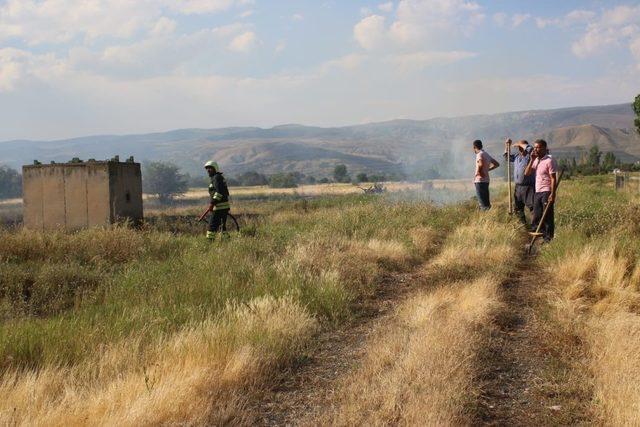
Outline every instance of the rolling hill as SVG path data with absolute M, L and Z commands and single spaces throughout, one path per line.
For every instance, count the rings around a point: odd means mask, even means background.
M 318 177 L 329 175 L 336 164 L 345 163 L 352 172 L 365 171 L 371 173 L 414 172 L 433 167 L 445 170 L 449 176 L 467 176 L 469 163 L 473 160 L 469 143 L 476 138 L 484 140 L 489 151 L 496 155 L 502 151 L 502 142 L 506 136 L 531 140 L 541 137 L 546 138 L 556 156 L 578 156 L 596 143 L 604 151 L 612 151 L 627 162 L 640 160 L 640 137 L 633 129 L 633 112 L 629 104 L 514 112 L 497 114 L 423 120 L 398 120 L 345 127 L 325 128 L 291 124 L 265 129 L 254 127 L 240 127 L 216 129 L 184 129 L 152 134 L 91 136 L 64 140 L 44 141 L 19 140 L 0 142 L 0 161 L 14 167 L 30 163 L 35 159 L 42 161 L 67 161 L 73 157 L 90 158 L 107 158 L 117 154 L 124 156 L 134 155 L 138 160 L 171 160 L 190 173 L 200 173 L 202 163 L 209 158 L 217 159 L 229 175 L 235 175 L 251 169 L 268 174 L 285 171 L 297 171 Z

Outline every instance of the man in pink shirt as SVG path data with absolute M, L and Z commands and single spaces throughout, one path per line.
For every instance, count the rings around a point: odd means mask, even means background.
M 476 155 L 476 165 L 474 183 L 478 200 L 479 206 L 481 210 L 487 210 L 491 208 L 490 200 L 489 185 L 490 180 L 489 175 L 489 171 L 499 167 L 499 163 L 483 150 L 482 141 L 476 139 L 473 143 L 473 148 Z
M 541 230 L 545 241 L 548 242 L 552 240 L 554 236 L 554 204 L 556 197 L 557 169 L 557 162 L 548 154 L 547 141 L 540 139 L 534 142 L 534 149 L 531 154 L 531 158 L 525 170 L 525 175 L 529 176 L 535 172 L 535 188 L 532 223 L 532 229 L 535 230 L 540 222 L 546 205 L 549 204 L 549 208 L 542 224 Z

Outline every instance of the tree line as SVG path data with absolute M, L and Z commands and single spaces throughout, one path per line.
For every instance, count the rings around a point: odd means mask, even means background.
M 559 160 L 559 165 L 570 175 L 596 175 L 606 173 L 610 173 L 615 170 L 626 171 L 640 171 L 640 163 L 626 163 L 622 162 L 611 152 L 604 153 L 599 149 L 598 145 L 594 145 L 583 155 L 578 160 L 574 157 L 570 158 L 564 158 Z
M 309 184 L 342 183 L 352 183 L 390 181 L 399 181 L 407 178 L 402 174 L 373 174 L 369 175 L 363 172 L 357 174 L 352 178 L 345 164 L 337 164 L 334 169 L 331 177 L 318 178 L 299 172 L 290 172 L 267 175 L 254 171 L 248 171 L 236 176 L 227 177 L 227 183 L 231 186 L 268 186 L 272 188 L 295 188 L 300 185 Z M 158 161 L 144 164 L 143 179 L 143 191 L 148 194 L 155 195 L 161 203 L 166 203 L 183 194 L 191 187 L 196 188 L 208 185 L 208 178 L 200 176 L 193 177 L 188 174 L 183 174 L 178 166 L 169 162 Z

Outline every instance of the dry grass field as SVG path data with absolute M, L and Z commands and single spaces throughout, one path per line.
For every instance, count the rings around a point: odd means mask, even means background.
M 450 203 L 437 203 L 420 188 L 399 187 L 382 196 L 367 196 L 346 186 L 306 190 L 304 198 L 278 193 L 261 200 L 239 197 L 235 210 L 242 223 L 242 230 L 212 244 L 203 239 L 204 225 L 193 222 L 201 195 L 190 193 L 195 203 L 167 210 L 147 209 L 148 223 L 138 230 L 120 226 L 69 233 L 28 231 L 13 227 L 0 230 L 0 404 L 0 425 L 80 425 L 235 424 L 352 425 L 585 424 L 633 425 L 640 422 L 640 236 L 638 196 L 632 192 L 615 192 L 610 177 L 569 180 L 562 184 L 557 209 L 557 239 L 538 248 L 534 257 L 524 255 L 525 232 L 507 213 L 500 189 L 494 192 L 494 210 L 478 213 L 463 183 Z M 443 191 L 453 193 L 454 182 Z

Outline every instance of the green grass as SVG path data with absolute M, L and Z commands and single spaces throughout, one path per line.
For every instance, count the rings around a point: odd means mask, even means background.
M 556 209 L 556 237 L 553 244 L 545 248 L 541 255 L 544 263 L 557 259 L 580 250 L 588 245 L 608 245 L 611 239 L 615 239 L 618 246 L 624 250 L 640 254 L 640 242 L 638 238 L 640 234 L 640 206 L 638 202 L 638 195 L 630 192 L 620 191 L 615 191 L 612 179 L 606 176 L 597 176 L 565 181 L 559 189 L 558 202 Z
M 0 370 L 34 368 L 52 365 L 73 365 L 98 354 L 101 348 L 135 336 L 145 345 L 175 332 L 186 326 L 217 316 L 230 301 L 242 304 L 261 296 L 292 297 L 323 322 L 333 324 L 347 319 L 353 311 L 355 302 L 373 292 L 377 280 L 387 269 L 402 268 L 381 256 L 376 259 L 349 257 L 340 252 L 350 250 L 349 242 L 365 242 L 372 239 L 400 242 L 412 258 L 418 259 L 422 251 L 412 243 L 411 230 L 417 227 L 431 226 L 444 233 L 466 218 L 473 209 L 472 205 L 438 208 L 424 202 L 389 201 L 378 197 L 344 196 L 291 202 L 277 201 L 254 206 L 259 213 L 244 224 L 245 232 L 211 244 L 204 239 L 204 224 L 191 225 L 191 232 L 173 234 L 149 225 L 141 232 L 121 227 L 108 230 L 86 230 L 74 234 L 3 231 L 0 236 Z M 320 241 L 328 248 L 326 254 L 320 253 L 315 266 L 293 262 L 295 252 Z

